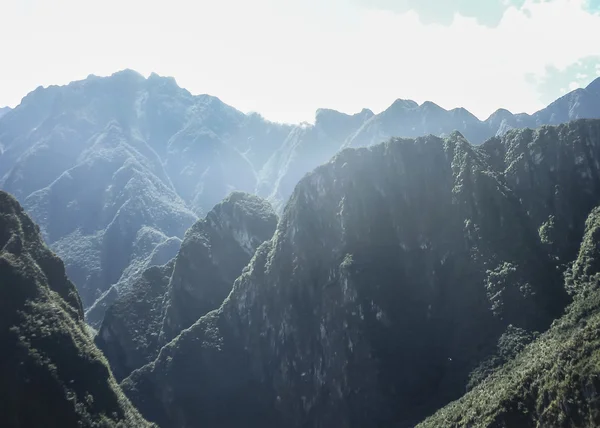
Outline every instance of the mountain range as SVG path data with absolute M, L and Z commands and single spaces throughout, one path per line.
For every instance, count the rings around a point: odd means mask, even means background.
M 7 426 L 118 426 L 201 427 L 458 427 L 590 427 L 600 425 L 597 319 L 600 314 L 597 259 L 600 195 L 600 79 L 559 99 L 531 116 L 499 110 L 483 122 L 464 109 L 445 110 L 431 102 L 397 101 L 378 115 L 367 109 L 353 115 L 319 108 L 313 124 L 275 124 L 256 114 L 245 114 L 209 95 L 193 95 L 168 78 L 125 70 L 105 78 L 95 76 L 60 87 L 37 88 L 14 109 L 0 111 L 0 276 L 5 380 L 2 394 Z
M 102 319 L 107 294 L 113 295 L 137 280 L 146 267 L 164 264 L 176 255 L 186 229 L 234 190 L 252 193 L 267 199 L 279 213 L 299 180 L 308 172 L 328 160 L 343 147 L 368 146 L 395 137 L 413 137 L 429 134 L 444 136 L 457 129 L 474 145 L 510 129 L 562 123 L 574 119 L 600 117 L 600 78 L 586 88 L 573 91 L 531 116 L 499 110 L 482 122 L 464 109 L 445 110 L 429 101 L 421 105 L 409 100 L 398 100 L 377 116 L 366 109 L 352 116 L 325 108 L 318 110 L 314 125 L 288 125 L 272 123 L 255 114 L 245 114 L 209 95 L 193 96 L 172 79 L 153 74 L 146 78 L 131 70 L 125 70 L 105 78 L 92 76 L 65 86 L 39 87 L 24 98 L 19 106 L 5 112 L 0 120 L 0 187 L 16 197 L 40 226 L 45 240 L 64 261 L 69 277 L 77 284 L 86 312 L 94 308 L 96 321 Z

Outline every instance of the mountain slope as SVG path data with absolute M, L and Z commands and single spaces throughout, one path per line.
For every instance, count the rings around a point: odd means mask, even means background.
M 2 350 L 0 361 L 2 384 L 0 388 L 0 402 L 2 426 L 13 427 L 43 426 L 48 427 L 137 427 L 150 426 L 136 411 L 120 390 L 99 350 L 92 343 L 83 320 L 83 310 L 75 287 L 66 277 L 62 261 L 44 245 L 37 227 L 24 212 L 16 200 L 4 192 L 0 192 L 0 340 Z
M 213 208 L 204 219 L 197 221 L 187 232 L 177 257 L 165 266 L 148 268 L 142 275 L 109 309 L 96 338 L 97 345 L 105 353 L 117 378 L 122 379 L 134 370 L 155 359 L 161 347 L 205 314 L 219 307 L 230 292 L 234 282 L 248 263 L 259 245 L 272 237 L 278 220 L 269 204 L 256 196 L 234 192 Z
M 582 236 L 586 215 L 600 200 L 600 121 L 579 121 L 564 126 L 511 132 L 480 147 L 471 146 L 458 132 L 443 140 L 435 137 L 396 140 L 369 148 L 346 150 L 302 180 L 287 205 L 274 238 L 261 246 L 221 307 L 203 317 L 163 348 L 155 361 L 134 372 L 121 385 L 146 417 L 167 426 L 310 426 L 315 427 L 412 426 L 448 402 L 460 397 L 486 361 L 497 359 L 499 342 L 512 355 L 559 316 L 570 300 L 563 287 L 562 273 L 567 262 L 574 259 Z M 565 177 L 548 173 L 559 164 Z M 568 231 L 566 242 L 551 239 Z M 530 191 L 532 183 L 538 186 L 537 194 Z M 565 191 L 556 193 L 556 186 L 566 186 Z M 556 194 L 556 199 L 544 199 L 546 194 Z
M 553 323 L 552 328 L 529 346 L 514 359 L 495 372 L 476 388 L 457 401 L 445 407 L 419 425 L 423 428 L 430 427 L 591 427 L 600 425 L 600 413 L 598 405 L 600 398 L 600 298 L 599 279 L 600 209 L 596 208 L 588 217 L 586 231 L 578 258 L 566 275 L 566 285 L 575 295 L 575 300 L 563 317 Z

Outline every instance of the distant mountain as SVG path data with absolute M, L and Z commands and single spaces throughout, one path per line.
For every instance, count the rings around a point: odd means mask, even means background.
M 156 360 L 132 373 L 121 386 L 146 417 L 168 427 L 198 426 L 209 427 L 261 426 L 312 427 L 412 426 L 483 381 L 545 331 L 571 301 L 562 276 L 579 253 L 588 215 L 600 200 L 600 120 L 580 120 L 563 126 L 511 131 L 480 146 L 472 146 L 459 132 L 444 139 L 432 136 L 413 139 L 399 139 L 366 148 L 348 149 L 300 180 L 286 206 L 274 237 L 259 248 L 220 308 L 205 315 L 161 349 Z M 522 391 L 514 371 L 510 391 Z M 592 389 L 587 403 L 597 399 Z M 579 400 L 579 396 L 566 395 L 567 399 Z
M 11 111 L 11 108 L 9 107 L 0 107 L 0 117 L 1 117 L 10 111 Z
M 125 288 L 138 279 L 146 267 L 165 263 L 175 255 L 185 232 L 201 215 L 235 189 L 254 191 L 255 172 L 249 158 L 257 166 L 266 161 L 271 146 L 279 143 L 288 127 L 267 122 L 256 115 L 245 115 L 210 96 L 193 96 L 176 85 L 173 79 L 152 75 L 147 79 L 132 71 L 127 70 L 106 78 L 90 77 L 63 87 L 39 88 L 24 98 L 21 104 L 0 120 L 0 186 L 16 195 L 40 226 L 47 242 L 65 261 L 69 276 L 78 285 L 86 311 L 95 305 L 96 311 L 103 312 L 105 295 L 112 287 Z
M 2 380 L 0 387 L 1 426 L 9 427 L 149 427 L 120 390 L 99 350 L 94 346 L 83 319 L 83 309 L 75 286 L 67 279 L 62 261 L 47 248 L 43 242 L 38 228 L 25 213 L 17 201 L 5 192 L 0 191 L 0 348 L 0 373 Z
M 103 322 L 95 342 L 106 355 L 117 378 L 122 379 L 134 370 L 155 359 L 159 350 L 181 332 L 207 313 L 219 307 L 228 295 L 236 278 L 240 275 L 260 245 L 272 237 L 277 225 L 277 217 L 269 204 L 256 196 L 235 192 L 213 208 L 204 219 L 198 220 L 187 232 L 177 257 L 164 266 L 148 268 L 136 282 L 124 292 L 113 297 L 105 318 L 94 317 L 93 322 Z

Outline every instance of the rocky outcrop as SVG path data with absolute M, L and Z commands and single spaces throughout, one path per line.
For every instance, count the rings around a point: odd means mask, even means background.
M 46 247 L 42 240 L 39 229 L 24 212 L 19 203 L 5 192 L 0 192 L 0 348 L 0 372 L 2 379 L 0 394 L 2 426 L 13 427 L 141 427 L 150 426 L 138 413 L 123 394 L 112 375 L 104 358 L 89 336 L 83 318 L 83 308 L 74 285 L 67 279 L 62 261 Z
M 588 211 L 600 201 L 600 142 L 598 121 L 579 121 L 567 125 L 533 131 L 514 131 L 476 148 L 457 132 L 446 139 L 434 137 L 396 140 L 368 148 L 343 151 L 330 162 L 305 177 L 296 188 L 272 240 L 260 247 L 220 308 L 207 314 L 163 348 L 156 360 L 131 374 L 121 385 L 146 417 L 167 426 L 302 426 L 321 427 L 412 426 L 448 402 L 461 396 L 483 363 L 495 355 L 508 361 L 561 313 L 570 300 L 564 288 L 562 274 L 566 261 L 576 258 L 578 245 Z M 568 191 L 556 193 L 556 186 L 568 186 Z M 552 176 L 559 164 L 562 176 Z
M 96 342 L 106 355 L 117 378 L 121 379 L 136 369 L 153 360 L 157 355 L 160 348 L 204 315 L 220 306 L 230 292 L 234 282 L 251 259 L 259 245 L 272 237 L 277 224 L 277 217 L 269 204 L 258 197 L 235 191 L 211 210 L 205 218 L 195 223 L 187 232 L 177 257 L 167 265 L 146 270 L 140 279 L 129 287 L 129 291 L 116 298 L 116 303 L 108 310 L 97 337 Z

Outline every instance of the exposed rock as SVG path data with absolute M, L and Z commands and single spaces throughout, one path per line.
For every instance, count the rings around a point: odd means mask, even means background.
M 0 192 L 0 346 L 2 350 L 0 357 L 2 425 L 9 427 L 141 427 L 150 426 L 139 414 L 123 394 L 112 375 L 104 358 L 89 336 L 84 322 L 82 305 L 74 285 L 67 279 L 62 261 L 46 247 L 41 238 L 39 229 L 24 212 L 16 200 L 4 192 Z

